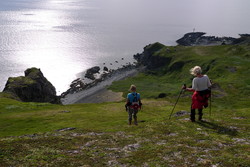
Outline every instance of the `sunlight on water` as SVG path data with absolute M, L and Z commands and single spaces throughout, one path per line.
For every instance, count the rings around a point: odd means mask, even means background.
M 237 37 L 239 33 L 250 33 L 248 18 L 250 1 L 246 0 L 188 0 L 87 0 L 12 0 L 10 1 L 0 1 L 0 90 L 3 89 L 8 77 L 21 76 L 26 68 L 35 67 L 40 68 L 46 78 L 56 87 L 58 94 L 66 91 L 69 86 L 70 82 L 80 76 L 83 71 L 95 65 L 102 65 L 104 62 L 110 68 L 116 68 L 115 62 L 119 61 L 119 66 L 133 61 L 132 56 L 137 53 L 142 51 L 144 46 L 150 43 L 159 42 L 168 45 L 176 45 L 175 41 L 194 28 L 198 31 L 205 31 L 209 35 Z
M 89 61 L 85 62 L 81 60 L 81 56 L 86 57 L 87 50 L 83 47 L 90 43 L 85 41 L 86 40 L 84 34 L 78 34 L 72 33 L 65 31 L 65 30 L 69 24 L 69 22 L 65 13 L 56 12 L 52 11 L 41 11 L 37 12 L 31 12 L 34 14 L 26 16 L 28 22 L 32 22 L 34 24 L 26 26 L 28 33 L 25 39 L 22 35 L 18 41 L 23 41 L 28 42 L 22 47 L 22 51 L 17 53 L 22 57 L 17 62 L 24 64 L 28 67 L 33 67 L 33 66 L 41 68 L 47 78 L 56 86 L 57 90 L 66 90 L 67 86 L 69 82 L 75 79 L 75 75 L 86 67 L 90 67 L 91 65 Z M 80 46 L 78 45 L 85 42 L 85 45 Z M 72 57 L 72 53 L 74 53 L 74 57 Z
M 88 48 L 91 42 L 84 34 L 70 32 L 75 29 L 71 26 L 71 21 L 68 17 L 67 12 L 54 10 L 23 10 L 25 11 L 7 12 L 2 13 L 7 20 L 5 25 L 0 28 L 4 38 L 1 38 L 1 51 L 9 51 L 9 62 L 16 65 L 16 66 L 21 65 L 22 70 L 18 72 L 18 75 L 22 75 L 23 71 L 27 68 L 32 67 L 36 67 L 40 68 L 46 77 L 55 85 L 59 93 L 66 90 L 70 82 L 76 78 L 76 74 L 93 65 L 91 58 L 88 58 Z M 61 8 L 63 4 L 52 1 L 53 5 L 57 8 Z M 7 23 L 15 24 L 11 25 Z M 74 54 L 72 58 L 72 53 Z

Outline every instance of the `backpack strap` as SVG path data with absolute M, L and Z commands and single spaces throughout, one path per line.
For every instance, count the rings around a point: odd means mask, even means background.
M 134 93 L 132 94 L 134 97 L 133 102 L 138 102 L 137 96 L 137 92 L 135 95 Z

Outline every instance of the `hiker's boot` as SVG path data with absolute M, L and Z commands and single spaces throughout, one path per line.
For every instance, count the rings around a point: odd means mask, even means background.
M 137 118 L 134 118 L 134 124 L 137 125 L 138 125 L 137 120 Z
M 128 123 L 128 125 L 131 125 L 132 124 L 132 120 L 129 120 Z
M 203 117 L 202 109 L 200 109 L 198 110 L 199 114 L 198 112 L 199 116 L 199 119 L 198 117 L 199 121 L 202 121 L 202 115 Z
M 191 109 L 190 120 L 193 122 L 195 122 L 195 109 Z

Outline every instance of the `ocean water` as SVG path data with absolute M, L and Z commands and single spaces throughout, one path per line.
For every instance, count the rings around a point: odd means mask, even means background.
M 160 42 L 166 45 L 176 45 L 175 41 L 183 36 L 185 33 L 195 31 L 202 31 L 207 33 L 207 35 L 238 37 L 238 34 L 245 33 L 250 33 L 250 24 L 249 20 L 250 12 L 250 0 L 14 0 L 8 1 L 4 0 L 0 0 L 0 91 L 3 89 L 8 78 L 23 75 L 24 70 L 31 67 L 36 67 L 41 69 L 47 79 L 56 87 L 58 94 L 67 90 L 71 81 L 81 76 L 82 72 L 95 65 L 106 66 L 114 69 L 129 62 L 133 62 L 133 55 L 142 51 L 145 45 L 156 42 Z

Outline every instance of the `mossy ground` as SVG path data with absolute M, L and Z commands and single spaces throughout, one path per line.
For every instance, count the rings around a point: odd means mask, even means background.
M 249 121 L 250 117 L 249 90 L 250 81 L 248 76 L 249 70 L 249 46 L 242 46 L 187 47 L 169 47 L 171 55 L 166 52 L 166 46 L 154 53 L 163 56 L 170 56 L 174 57 L 169 65 L 148 73 L 139 74 L 138 76 L 114 83 L 110 88 L 115 91 L 123 91 L 125 97 L 130 84 L 135 84 L 142 96 L 143 108 L 138 114 L 139 125 L 127 126 L 127 115 L 125 111 L 124 102 L 95 104 L 54 105 L 46 103 L 24 103 L 9 99 L 6 94 L 0 94 L 0 166 L 131 166 L 209 166 L 234 167 L 250 165 L 250 128 Z M 190 122 L 188 115 L 178 117 L 173 115 L 170 120 L 169 117 L 178 96 L 182 83 L 191 84 L 191 77 L 187 71 L 192 67 L 200 64 L 214 82 L 221 87 L 213 91 L 212 108 L 211 117 L 208 108 L 204 110 L 204 121 Z M 191 101 L 189 92 L 185 92 L 180 98 L 174 112 L 182 110 L 189 111 Z M 178 71 L 169 71 L 174 63 L 179 61 L 184 61 L 183 67 Z M 157 98 L 160 93 L 166 93 L 167 97 L 161 99 Z M 76 128 L 71 130 L 59 131 L 65 128 Z

